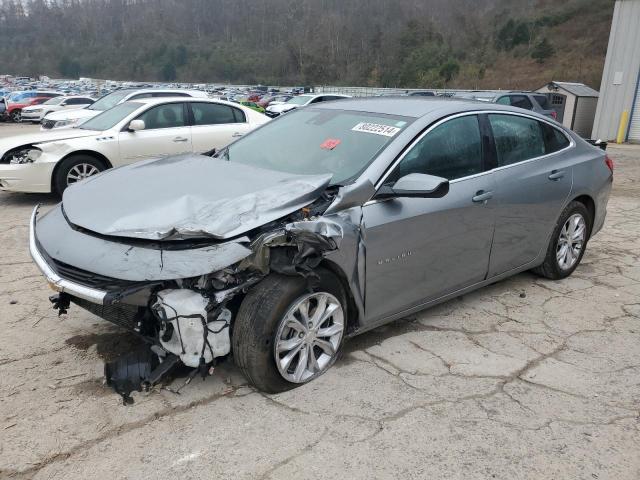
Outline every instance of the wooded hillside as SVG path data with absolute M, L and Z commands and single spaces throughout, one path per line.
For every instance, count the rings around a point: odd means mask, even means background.
M 0 0 L 0 73 L 72 77 L 85 76 L 114 79 L 279 84 L 330 84 L 412 87 L 513 88 L 535 88 L 551 80 L 583 81 L 598 90 L 605 56 L 614 0 L 302 0 Z

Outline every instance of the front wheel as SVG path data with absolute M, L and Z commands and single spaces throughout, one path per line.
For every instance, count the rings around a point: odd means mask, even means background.
M 64 159 L 56 170 L 53 182 L 55 191 L 61 196 L 66 188 L 84 179 L 99 173 L 105 169 L 103 162 L 89 155 L 75 155 Z
M 21 122 L 21 110 L 17 109 L 11 112 L 10 117 L 12 122 L 17 123 Z
M 317 270 L 320 277 L 319 286 L 311 293 L 307 288 L 307 282 L 304 278 L 272 274 L 268 276 L 248 293 L 241 305 L 233 329 L 233 351 L 235 361 L 250 382 L 259 389 L 268 393 L 276 393 L 288 390 L 309 382 L 326 372 L 339 357 L 346 329 L 345 295 L 338 280 L 329 271 Z
M 574 201 L 569 204 L 561 214 L 551 237 L 544 262 L 541 266 L 534 268 L 534 272 L 544 277 L 555 280 L 565 278 L 572 274 L 579 264 L 584 254 L 589 237 L 592 219 L 588 210 L 584 204 Z

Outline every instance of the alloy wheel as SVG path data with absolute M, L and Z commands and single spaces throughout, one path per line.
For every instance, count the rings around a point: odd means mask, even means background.
M 570 216 L 566 221 L 560 233 L 557 245 L 556 257 L 559 267 L 563 270 L 569 270 L 574 266 L 580 257 L 586 236 L 586 222 L 584 218 L 581 214 L 577 213 Z
M 344 312 L 341 304 L 337 298 L 327 292 L 318 292 L 303 296 L 294 302 L 281 321 L 277 330 L 274 345 L 274 352 L 277 368 L 283 378 L 292 383 L 304 383 L 318 376 L 328 369 L 336 359 L 344 331 Z
M 11 118 L 13 122 L 18 123 L 21 121 L 21 111 L 19 110 L 14 110 L 11 114 Z
M 95 166 L 91 164 L 87 163 L 81 163 L 72 167 L 69 171 L 67 175 L 67 185 L 71 185 L 77 182 L 94 175 L 101 171 Z

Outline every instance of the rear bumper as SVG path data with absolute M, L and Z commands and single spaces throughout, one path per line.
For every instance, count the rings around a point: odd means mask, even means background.
M 62 278 L 57 273 L 52 267 L 47 259 L 46 253 L 40 249 L 36 236 L 36 224 L 39 205 L 34 208 L 31 217 L 29 227 L 29 249 L 32 258 L 47 280 L 51 288 L 55 291 L 67 293 L 71 295 L 100 305 L 104 304 L 104 300 L 107 294 L 106 291 L 94 289 Z

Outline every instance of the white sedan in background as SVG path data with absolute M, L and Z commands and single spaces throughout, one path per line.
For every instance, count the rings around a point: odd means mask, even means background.
M 234 103 L 197 98 L 164 98 L 142 99 L 120 104 L 73 128 L 12 137 L 0 140 L 0 190 L 22 192 L 53 192 L 60 194 L 70 185 L 104 170 L 142 160 L 193 152 L 208 154 L 227 145 L 245 133 L 269 121 L 267 117 L 249 108 Z
M 21 118 L 21 122 L 31 122 L 38 123 L 42 120 L 44 116 L 54 112 L 65 110 L 77 109 L 84 108 L 92 104 L 95 100 L 86 96 L 60 96 L 52 98 L 41 104 L 26 107 L 22 109 Z

